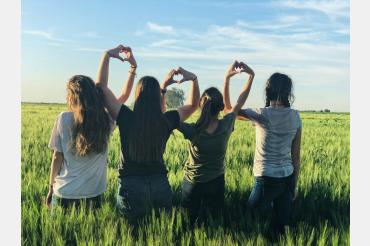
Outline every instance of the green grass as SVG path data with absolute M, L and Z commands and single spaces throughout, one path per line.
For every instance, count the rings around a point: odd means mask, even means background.
M 68 211 L 65 215 L 59 210 L 53 215 L 42 205 L 47 192 L 49 171 L 52 152 L 47 147 L 54 121 L 60 112 L 66 110 L 65 105 L 31 104 L 22 104 L 21 176 L 22 180 L 21 196 L 22 226 L 22 245 L 29 245 L 150 245 L 264 245 L 270 243 L 264 235 L 268 225 L 263 221 L 252 221 L 248 214 L 243 213 L 241 206 L 243 200 L 247 198 L 251 190 L 253 182 L 252 168 L 255 144 L 255 132 L 250 123 L 237 121 L 234 132 L 230 138 L 226 161 L 226 203 L 225 226 L 213 225 L 191 229 L 179 205 L 183 173 L 182 168 L 187 156 L 187 145 L 180 133 L 176 131 L 169 139 L 164 157 L 169 173 L 169 180 L 174 193 L 174 207 L 171 215 L 158 217 L 151 215 L 140 225 L 135 233 L 125 220 L 115 210 L 115 203 L 117 188 L 117 167 L 119 160 L 119 145 L 118 128 L 110 141 L 108 180 L 107 190 L 104 194 L 103 207 L 94 213 L 85 209 Z M 290 231 L 274 243 L 280 245 L 349 245 L 350 171 L 349 163 L 350 151 L 349 114 L 321 113 L 301 113 L 303 124 L 303 133 L 301 157 L 302 168 L 298 186 L 299 194 L 295 202 Z M 195 121 L 195 115 L 188 121 Z

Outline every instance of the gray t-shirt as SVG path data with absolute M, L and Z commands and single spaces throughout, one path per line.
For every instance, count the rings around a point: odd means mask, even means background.
M 266 108 L 252 109 L 248 108 L 243 110 L 243 112 L 252 122 L 256 129 L 256 146 L 253 170 L 254 176 L 286 177 L 292 174 L 294 169 L 292 163 L 291 152 L 292 142 L 295 137 L 298 130 L 302 125 L 298 111 L 290 108 L 291 107 L 282 108 L 264 107 Z
M 63 164 L 59 173 L 56 177 L 53 189 L 55 195 L 62 198 L 73 199 L 89 198 L 97 196 L 103 193 L 106 189 L 107 163 L 108 148 L 103 152 L 98 154 L 92 153 L 83 157 L 73 154 L 70 150 L 69 144 L 71 140 L 71 130 L 73 122 L 73 112 L 62 112 L 58 116 L 53 128 L 49 144 L 49 148 L 59 152 L 62 152 L 64 156 Z M 112 132 L 114 128 L 114 123 L 112 120 Z

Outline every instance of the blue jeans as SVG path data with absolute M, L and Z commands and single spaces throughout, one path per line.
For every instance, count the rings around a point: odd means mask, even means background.
M 184 208 L 188 211 L 190 218 L 190 223 L 194 224 L 199 216 L 200 219 L 205 219 L 208 212 L 214 219 L 220 215 L 224 207 L 224 201 L 225 181 L 224 174 L 214 179 L 204 183 L 192 183 L 185 179 L 183 180 L 182 187 L 182 204 Z
M 289 224 L 290 217 L 292 209 L 292 200 L 294 195 L 295 185 L 294 176 L 290 174 L 290 176 L 282 178 L 276 178 L 263 176 L 259 177 L 255 177 L 255 181 L 254 186 L 248 200 L 248 207 L 255 213 L 264 214 L 269 211 L 273 211 L 274 216 L 275 218 L 274 222 L 274 226 L 276 230 L 281 230 L 284 226 Z
M 53 195 L 51 205 L 52 203 L 52 208 L 55 208 L 56 206 L 60 206 L 64 209 L 70 208 L 73 206 L 77 207 L 76 208 L 80 207 L 83 202 L 87 207 L 91 206 L 94 209 L 100 208 L 101 206 L 101 199 L 102 195 L 96 196 L 96 197 L 81 199 L 73 199 L 61 198 L 55 195 Z
M 158 210 L 170 211 L 172 206 L 172 192 L 166 174 L 156 174 L 158 175 L 140 176 L 125 176 L 118 179 L 119 183 L 117 199 L 117 207 L 122 214 L 131 222 L 135 222 L 149 212 L 151 208 Z

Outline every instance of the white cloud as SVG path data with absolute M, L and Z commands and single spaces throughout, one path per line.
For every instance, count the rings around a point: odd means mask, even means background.
M 100 36 L 96 31 L 89 31 L 81 34 L 82 37 L 93 38 L 102 38 L 101 34 Z
M 47 45 L 52 46 L 59 47 L 62 45 L 60 43 L 50 42 L 48 42 Z
M 326 24 L 316 28 L 306 24 L 310 16 L 291 16 L 280 16 L 270 22 L 275 30 L 279 28 L 275 26 L 290 26 L 285 32 L 266 32 L 256 28 L 264 25 L 267 27 L 269 23 L 248 23 L 240 21 L 233 25 L 211 25 L 205 30 L 196 32 L 188 29 L 176 29 L 177 35 L 187 42 L 176 42 L 171 39 L 160 40 L 136 50 L 136 56 L 149 59 L 159 59 L 170 62 L 177 61 L 189 66 L 191 64 L 203 66 L 200 70 L 205 70 L 209 80 L 213 80 L 218 77 L 222 78 L 225 69 L 229 62 L 235 59 L 247 61 L 259 72 L 258 76 L 266 77 L 276 71 L 289 73 L 301 86 L 319 86 L 323 85 L 334 86 L 338 85 L 342 86 L 349 82 L 349 46 L 347 41 L 338 42 L 328 33 L 331 27 Z M 178 49 L 171 49 L 175 43 Z
M 329 17 L 331 18 L 342 17 L 348 17 L 349 15 L 349 1 L 347 0 L 311 0 L 305 1 L 289 0 L 285 0 L 287 1 L 282 1 L 277 3 L 282 6 L 298 9 L 301 9 L 312 10 L 324 13 L 325 14 Z
M 164 39 L 166 40 L 161 40 L 150 44 L 149 46 L 154 47 L 165 47 L 172 46 L 178 43 L 178 41 L 173 39 Z
M 159 25 L 159 24 L 151 22 L 147 22 L 147 26 L 150 31 L 153 32 L 165 34 L 174 34 L 174 30 L 172 26 Z
M 37 30 L 24 30 L 22 31 L 24 34 L 36 36 L 52 41 L 57 42 L 70 42 L 70 40 L 63 39 L 57 38 L 56 39 L 51 31 Z
M 99 52 L 99 53 L 104 51 L 104 49 L 96 48 L 79 48 L 74 50 L 79 51 L 94 52 Z

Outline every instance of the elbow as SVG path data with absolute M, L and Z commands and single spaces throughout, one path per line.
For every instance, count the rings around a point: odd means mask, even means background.
M 196 103 L 195 105 L 191 105 L 190 109 L 191 113 L 194 113 L 197 109 L 198 105 Z
M 55 151 L 55 153 L 53 155 L 53 161 L 56 163 L 62 163 L 63 159 L 64 159 L 63 154 L 64 153 L 60 152 Z
M 129 96 L 127 95 L 122 95 L 122 96 L 117 99 L 117 100 L 120 104 L 124 104 L 127 100 Z
M 102 89 L 107 88 L 107 85 L 101 82 L 96 82 L 95 86 L 96 84 L 96 88 L 97 87 Z

